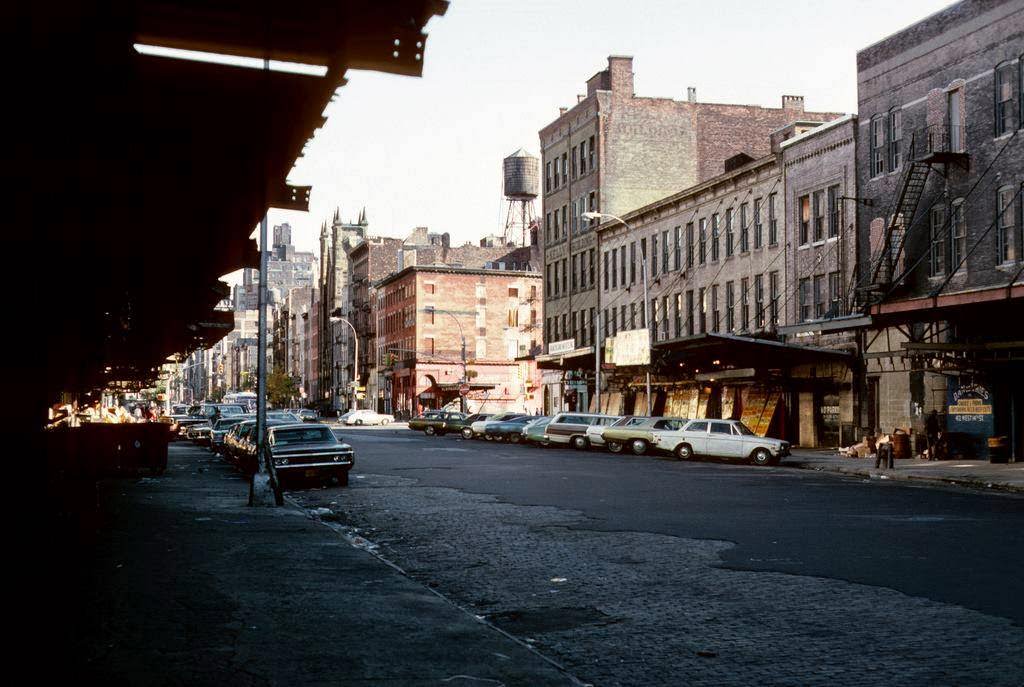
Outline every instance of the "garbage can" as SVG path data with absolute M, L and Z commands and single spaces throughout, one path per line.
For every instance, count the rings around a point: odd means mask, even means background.
M 1008 463 L 1009 459 L 1009 442 L 1006 436 L 989 437 L 987 441 L 989 458 L 990 463 Z

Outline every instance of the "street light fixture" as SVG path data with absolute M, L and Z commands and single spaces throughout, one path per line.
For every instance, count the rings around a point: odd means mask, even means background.
M 641 255 L 644 325 L 648 331 L 650 343 L 650 335 L 651 325 L 649 313 L 648 284 L 647 259 L 645 250 Z M 631 230 L 630 225 L 620 217 L 611 214 L 591 211 L 582 213 L 582 217 L 589 220 L 605 218 L 616 220 L 626 228 L 628 234 Z M 646 407 L 647 415 L 652 415 L 651 380 L 649 364 L 646 371 Z M 599 376 L 599 352 L 595 345 L 595 374 Z M 595 388 L 599 405 L 599 377 L 595 377 Z
M 350 385 L 352 390 L 350 411 L 357 411 L 357 405 L 356 392 L 358 385 L 359 378 L 358 369 L 359 358 L 358 354 L 359 350 L 359 341 L 358 334 L 354 326 L 348 319 L 332 314 L 328 320 L 333 324 L 339 322 L 343 322 L 352 330 L 354 343 L 353 381 Z M 339 312 L 340 308 L 334 311 Z

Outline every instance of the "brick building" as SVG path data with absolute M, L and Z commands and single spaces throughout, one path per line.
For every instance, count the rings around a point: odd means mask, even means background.
M 856 262 L 858 202 L 855 153 L 858 118 L 852 115 L 821 125 L 780 143 L 783 169 L 787 232 L 786 279 L 782 301 L 787 314 L 779 332 L 787 342 L 844 352 L 848 359 L 800 365 L 790 371 L 791 378 L 803 381 L 793 408 L 797 417 L 796 440 L 803 446 L 847 446 L 860 439 L 856 436 L 858 404 L 859 352 L 856 334 L 849 326 L 862 321 L 860 314 L 851 311 Z
M 934 409 L 976 454 L 985 455 L 987 436 L 1006 436 L 1016 457 L 1024 457 L 1024 380 L 1021 314 L 1024 301 L 1021 190 L 1024 179 L 1024 138 L 1021 134 L 1024 88 L 1024 4 L 1017 0 L 964 0 L 860 51 L 857 56 L 859 117 L 857 143 L 858 193 L 875 203 L 859 212 L 860 266 L 858 295 L 871 324 L 861 329 L 866 365 L 860 423 L 864 428 L 907 428 L 920 432 L 925 414 Z
M 459 385 L 465 375 L 471 388 L 467 399 L 470 411 L 520 410 L 533 413 L 539 407 L 538 380 L 532 353 L 538 349 L 543 336 L 540 322 L 541 284 L 539 273 L 521 270 L 481 269 L 445 266 L 412 265 L 393 274 L 376 283 L 376 365 L 383 378 L 379 387 L 384 391 L 383 408 L 403 418 L 425 409 L 459 404 Z
M 572 108 L 562 108 L 558 118 L 539 131 L 542 157 L 545 317 L 553 323 L 546 342 L 556 342 L 559 351 L 580 333 L 571 329 L 572 314 L 597 308 L 596 278 L 598 250 L 593 221 L 582 220 L 582 212 L 595 211 L 620 215 L 671 195 L 721 173 L 725 161 L 740 153 L 756 159 L 770 153 L 769 134 L 796 121 L 819 122 L 836 118 L 839 114 L 805 112 L 802 96 L 783 96 L 781 108 L 697 102 L 695 90 L 690 88 L 687 100 L 636 97 L 633 90 L 632 57 L 610 56 L 607 68 L 587 80 L 587 91 Z M 578 394 L 584 392 L 579 369 L 568 374 L 568 386 Z M 563 407 L 564 389 L 558 388 L 553 408 Z M 586 356 L 586 350 L 580 349 L 574 357 Z

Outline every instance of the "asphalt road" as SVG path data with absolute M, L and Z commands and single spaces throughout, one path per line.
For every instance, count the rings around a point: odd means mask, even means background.
M 1024 673 L 1024 497 L 880 482 L 790 469 L 694 462 L 517 446 L 424 435 L 401 429 L 339 430 L 356 447 L 358 459 L 350 488 L 295 492 L 300 504 L 338 509 L 386 556 L 447 596 L 517 636 L 524 637 L 595 684 L 676 684 L 683 674 L 688 684 L 1021 684 Z

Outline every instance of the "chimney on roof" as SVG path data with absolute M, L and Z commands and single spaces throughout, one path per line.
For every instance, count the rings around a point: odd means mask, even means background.
M 565 107 L 559 107 L 559 116 L 562 116 L 566 114 L 569 108 Z
M 687 88 L 687 98 L 689 103 L 696 103 L 697 101 L 696 88 L 691 86 Z
M 608 57 L 608 69 L 610 85 L 610 89 L 617 95 L 621 97 L 630 98 L 634 96 L 634 77 L 632 65 L 633 59 L 631 56 L 618 56 L 614 55 Z
M 584 100 L 586 96 L 583 94 L 577 94 L 577 103 L 583 102 L 581 101 Z
M 782 107 L 785 111 L 789 111 L 803 113 L 804 111 L 804 97 L 796 95 L 782 95 Z

